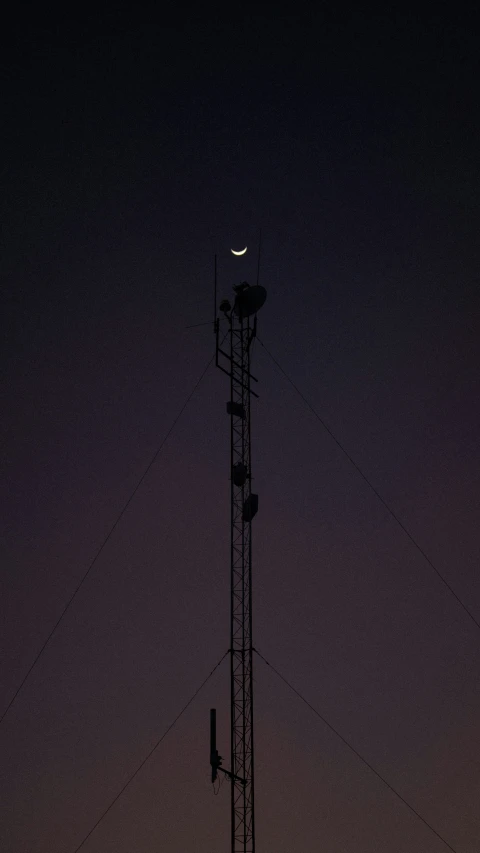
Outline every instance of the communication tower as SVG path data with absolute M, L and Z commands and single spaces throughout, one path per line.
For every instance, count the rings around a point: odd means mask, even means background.
M 251 286 L 246 282 L 234 286 L 233 306 L 226 298 L 220 304 L 220 317 L 216 310 L 216 274 L 215 270 L 215 310 L 216 366 L 230 377 L 230 398 L 226 406 L 230 421 L 230 460 L 231 548 L 230 571 L 231 584 L 230 597 L 230 728 L 231 770 L 221 767 L 222 759 L 216 748 L 216 712 L 213 708 L 210 713 L 210 761 L 214 783 L 219 771 L 225 774 L 231 781 L 231 853 L 255 853 L 254 772 L 252 585 L 252 521 L 258 510 L 258 495 L 252 491 L 251 414 L 251 397 L 259 397 L 251 386 L 258 381 L 250 371 L 251 350 L 257 327 L 257 311 L 265 304 L 266 290 L 258 284 Z M 223 343 L 229 337 L 228 345 L 224 350 Z

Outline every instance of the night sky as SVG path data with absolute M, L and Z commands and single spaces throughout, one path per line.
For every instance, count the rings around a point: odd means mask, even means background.
M 1 456 L 3 473 L 0 713 L 7 705 L 215 350 L 211 326 L 212 314 L 213 256 L 218 255 L 220 298 L 231 296 L 233 283 L 255 279 L 259 228 L 263 232 L 260 280 L 269 295 L 257 321 L 261 339 L 479 622 L 479 335 L 480 121 L 476 98 L 478 21 L 459 6 L 427 14 L 322 8 L 310 15 L 231 12 L 217 18 L 187 11 L 169 24 L 147 10 L 5 23 L 2 39 L 2 265 L 3 327 Z M 257 342 L 252 361 L 261 385 L 252 415 L 254 488 L 261 503 L 254 525 L 254 641 L 257 648 L 459 853 L 480 850 L 480 631 L 388 513 Z M 71 853 L 229 646 L 229 466 L 228 379 L 212 365 L 0 727 L 1 853 Z M 447 849 L 257 658 L 255 671 L 257 848 L 260 853 L 440 853 Z M 87 853 L 222 853 L 229 848 L 229 784 L 213 797 L 208 760 L 208 711 L 218 707 L 218 747 L 228 767 L 229 680 L 226 660 L 81 850 Z M 249 245 L 244 259 L 229 253 Z

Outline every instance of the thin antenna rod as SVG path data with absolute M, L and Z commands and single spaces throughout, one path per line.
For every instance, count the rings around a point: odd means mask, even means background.
M 217 310 L 217 256 L 215 252 L 214 259 L 214 331 L 216 330 Z
M 210 753 L 211 775 L 212 784 L 216 781 L 218 774 L 218 769 L 219 765 L 218 756 L 216 745 L 216 709 L 210 709 Z
M 257 285 L 259 284 L 260 264 L 261 256 L 261 252 L 262 232 L 260 228 L 259 235 L 258 257 L 257 266 L 257 282 L 256 280 Z
M 216 750 L 216 709 L 211 709 L 210 712 L 210 754 L 213 755 Z

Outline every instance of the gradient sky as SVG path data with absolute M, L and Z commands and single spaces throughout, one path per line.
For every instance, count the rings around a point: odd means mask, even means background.
M 269 298 L 259 317 L 259 335 L 479 621 L 480 617 L 479 544 L 479 116 L 475 93 L 478 22 L 461 11 L 371 14 L 338 7 L 303 16 L 259 15 L 205 20 L 201 12 L 162 26 L 146 13 L 19 22 L 3 33 L 2 281 L 5 300 L 3 365 L 1 711 L 7 704 L 214 350 L 211 328 L 185 328 L 211 319 L 213 253 L 219 253 L 219 296 L 230 296 L 233 283 L 255 278 L 258 229 L 263 228 L 261 279 Z M 261 387 L 252 420 L 254 472 L 261 505 L 254 523 L 255 645 L 460 853 L 480 849 L 479 632 L 258 345 L 253 356 Z M 229 582 L 228 381 L 212 366 L 1 727 L 1 853 L 71 853 L 228 646 Z M 257 848 L 266 853 L 442 853 L 446 848 L 383 786 L 259 660 L 256 665 Z M 86 853 L 222 853 L 229 848 L 229 786 L 214 798 L 208 777 L 208 710 L 218 708 L 220 753 L 228 753 L 228 667 L 226 661 L 83 848 Z M 233 259 L 228 250 L 247 245 L 246 258 Z

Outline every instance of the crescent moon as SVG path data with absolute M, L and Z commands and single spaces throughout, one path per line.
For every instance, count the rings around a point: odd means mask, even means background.
M 232 249 L 231 248 L 231 253 L 236 256 L 241 256 L 245 254 L 247 250 L 247 247 L 244 248 L 244 249 L 240 251 L 236 251 Z

